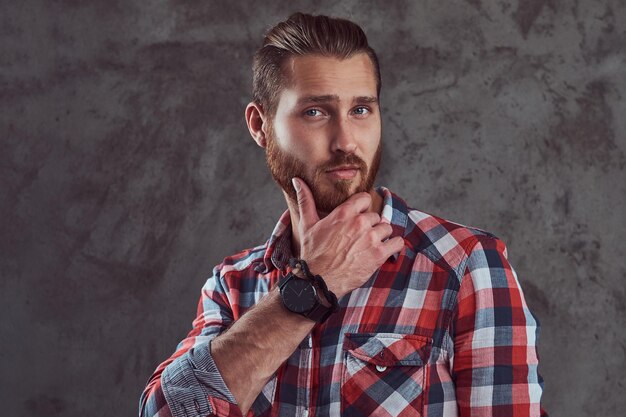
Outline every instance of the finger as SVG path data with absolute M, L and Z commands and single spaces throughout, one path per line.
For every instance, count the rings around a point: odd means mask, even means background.
M 365 212 L 358 215 L 363 223 L 363 225 L 370 226 L 368 227 L 373 227 L 379 224 L 380 224 L 380 215 L 376 213 L 372 212 Z
M 318 222 L 319 218 L 313 197 L 311 191 L 304 181 L 299 178 L 295 177 L 291 179 L 297 194 L 297 201 L 300 220 L 300 226 L 305 230 L 307 230 Z
M 395 254 L 401 252 L 404 246 L 404 239 L 400 236 L 396 236 L 386 241 L 382 244 L 384 259 L 386 259 Z
M 376 241 L 381 242 L 388 238 L 392 235 L 393 230 L 391 226 L 387 223 L 379 223 L 375 225 L 372 227 Z
M 369 210 L 372 200 L 371 194 L 365 192 L 361 192 L 353 195 L 349 198 L 337 208 L 341 208 L 341 210 L 346 210 L 349 214 L 353 215 L 366 212 Z

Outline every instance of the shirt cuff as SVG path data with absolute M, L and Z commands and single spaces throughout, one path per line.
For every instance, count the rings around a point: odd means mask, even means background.
M 206 417 L 212 415 L 223 417 L 230 416 L 241 416 L 241 412 L 232 394 L 226 385 L 210 353 L 210 341 L 194 347 L 176 359 L 164 369 L 161 378 L 162 389 L 166 400 L 174 417 L 184 417 L 199 416 Z

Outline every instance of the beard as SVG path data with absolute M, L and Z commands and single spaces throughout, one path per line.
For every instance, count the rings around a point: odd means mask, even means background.
M 370 166 L 355 154 L 340 153 L 334 154 L 331 159 L 314 168 L 313 174 L 309 175 L 305 163 L 279 148 L 273 130 L 270 126 L 267 139 L 266 154 L 267 163 L 273 178 L 293 202 L 297 204 L 297 195 L 293 187 L 292 178 L 297 177 L 303 180 L 311 190 L 317 210 L 323 213 L 329 213 L 345 201 L 352 195 L 359 192 L 369 192 L 372 188 L 379 168 L 382 151 L 382 140 L 379 144 Z M 356 166 L 359 173 L 360 182 L 352 192 L 353 180 L 339 179 L 331 181 L 329 187 L 327 171 L 345 165 Z

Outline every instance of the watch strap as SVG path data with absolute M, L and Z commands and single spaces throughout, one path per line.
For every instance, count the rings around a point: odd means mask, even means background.
M 330 316 L 333 312 L 332 308 L 324 306 L 319 300 L 316 305 L 307 313 L 303 314 L 306 317 L 318 323 L 324 323 Z

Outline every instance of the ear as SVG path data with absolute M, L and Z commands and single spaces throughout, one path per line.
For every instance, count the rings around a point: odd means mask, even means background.
M 259 147 L 265 148 L 267 144 L 266 132 L 268 124 L 266 122 L 266 117 L 262 108 L 257 102 L 250 102 L 247 106 L 245 112 L 245 117 L 248 129 L 252 137 Z

